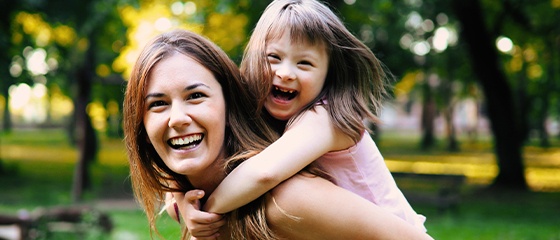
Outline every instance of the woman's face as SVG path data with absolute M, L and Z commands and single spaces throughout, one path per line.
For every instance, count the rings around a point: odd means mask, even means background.
M 210 71 L 193 59 L 180 53 L 175 53 L 156 64 L 149 76 L 149 82 L 145 94 L 145 112 L 143 121 L 150 142 L 168 167 L 175 172 L 185 175 L 191 179 L 207 176 L 209 168 L 220 167 L 221 161 L 216 161 L 223 156 L 223 150 L 226 121 L 226 106 L 221 86 Z

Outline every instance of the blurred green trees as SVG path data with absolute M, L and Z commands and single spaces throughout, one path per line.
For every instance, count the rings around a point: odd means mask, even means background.
M 550 132 L 546 128 L 547 121 L 560 121 L 559 32 L 560 0 L 540 0 L 528 2 L 511 0 L 492 1 L 486 0 L 452 2 L 440 0 L 413 0 L 401 1 L 377 0 L 332 0 L 326 1 L 361 40 L 369 46 L 396 76 L 394 98 L 406 106 L 419 102 L 422 107 L 422 137 L 419 145 L 428 150 L 436 143 L 434 120 L 441 113 L 446 124 L 446 142 L 450 150 L 460 150 L 453 123 L 456 104 L 466 98 L 481 104 L 479 111 L 489 117 L 495 145 L 495 150 L 500 169 L 494 185 L 526 189 L 522 148 L 529 138 L 536 135 L 544 147 L 549 143 Z M 57 0 L 7 1 L 0 11 L 0 100 L 2 111 L 2 131 L 9 132 L 13 125 L 10 105 L 10 90 L 22 83 L 32 86 L 43 85 L 47 88 L 46 114 L 39 125 L 67 126 L 69 130 L 69 138 L 79 150 L 73 190 L 74 200 L 79 201 L 83 189 L 88 185 L 88 163 L 94 160 L 97 149 L 97 133 L 103 133 L 110 137 L 121 137 L 121 111 L 123 92 L 130 69 L 140 49 L 149 38 L 162 31 L 177 27 L 190 29 L 209 37 L 225 50 L 236 62 L 240 61 L 244 46 L 252 29 L 268 2 L 252 0 L 190 1 L 162 0 L 97 0 L 79 1 Z M 73 112 L 65 118 L 56 120 L 53 112 Z M 71 105 L 64 101 L 64 96 L 71 100 Z

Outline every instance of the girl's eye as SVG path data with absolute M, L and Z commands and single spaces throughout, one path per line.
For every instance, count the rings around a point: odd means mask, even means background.
M 280 57 L 278 55 L 274 54 L 268 54 L 267 57 L 269 62 L 276 62 L 280 60 Z
M 313 66 L 313 64 L 311 62 L 307 61 L 300 61 L 299 64 L 311 66 Z

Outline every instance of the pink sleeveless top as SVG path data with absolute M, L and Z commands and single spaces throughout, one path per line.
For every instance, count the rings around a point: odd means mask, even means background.
M 345 150 L 330 152 L 322 156 L 316 160 L 335 180 L 337 185 L 350 191 L 364 198 L 389 211 L 415 226 L 425 231 L 424 223 L 426 218 L 416 213 L 412 208 L 396 184 L 379 151 L 375 143 L 367 131 L 359 142 L 355 145 Z

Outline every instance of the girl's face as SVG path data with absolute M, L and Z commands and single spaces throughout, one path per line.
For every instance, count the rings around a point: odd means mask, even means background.
M 149 141 L 167 166 L 175 172 L 188 176 L 191 181 L 198 177 L 208 178 L 209 169 L 219 167 L 222 162 L 218 159 L 223 156 L 223 150 L 226 121 L 226 106 L 221 86 L 210 71 L 191 58 L 179 53 L 175 53 L 156 64 L 149 76 L 149 82 L 145 94 L 145 112 L 143 120 Z
M 270 114 L 277 119 L 282 120 L 287 120 L 297 113 L 319 95 L 323 87 L 328 70 L 329 58 L 324 44 L 318 44 L 312 45 L 305 41 L 301 42 L 292 42 L 289 34 L 282 34 L 281 38 L 274 39 L 268 42 L 266 48 L 267 59 L 270 65 L 273 76 L 271 92 L 267 98 L 264 105 Z

